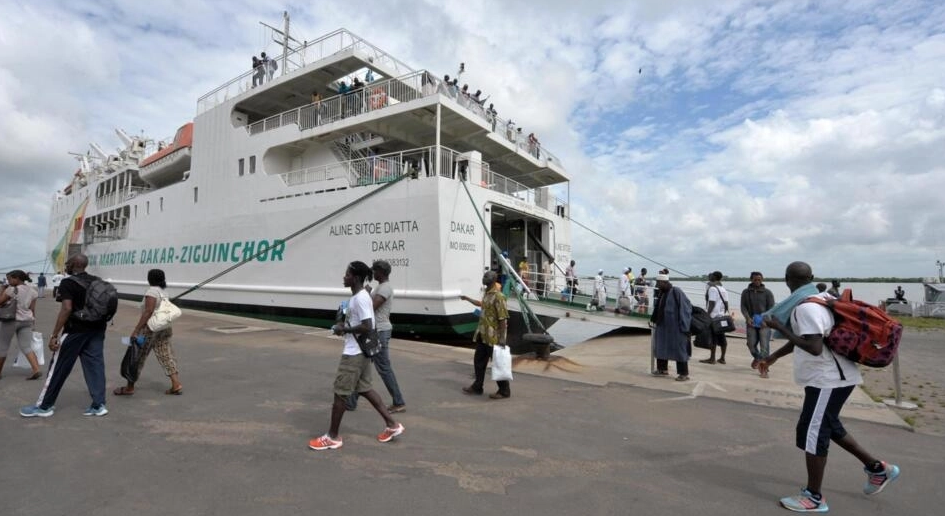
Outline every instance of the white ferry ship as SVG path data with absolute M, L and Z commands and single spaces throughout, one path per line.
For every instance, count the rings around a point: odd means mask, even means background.
M 156 143 L 118 131 L 126 149 L 110 156 L 93 144 L 94 154 L 80 156 L 80 168 L 52 203 L 47 249 L 58 271 L 68 256 L 83 251 L 90 259 L 89 271 L 113 282 L 124 299 L 138 299 L 145 289 L 147 269 L 165 269 L 171 292 L 182 306 L 329 327 L 337 308 L 350 294 L 341 283 L 348 262 L 386 259 L 393 267 L 395 333 L 428 338 L 448 338 L 471 333 L 478 323 L 470 305 L 459 299 L 460 294 L 477 295 L 483 270 L 494 267 L 497 257 L 491 238 L 516 264 L 524 256 L 534 272 L 550 254 L 562 265 L 571 260 L 568 200 L 569 182 L 560 160 L 544 148 L 528 144 L 511 125 L 441 79 L 444 74 L 416 70 L 347 30 L 341 29 L 276 56 L 277 70 L 272 76 L 251 69 L 198 99 L 195 118 L 181 127 L 172 141 Z M 343 92 L 356 76 L 363 82 L 369 70 L 374 79 L 359 89 Z M 245 264 L 218 278 L 220 273 L 248 259 Z

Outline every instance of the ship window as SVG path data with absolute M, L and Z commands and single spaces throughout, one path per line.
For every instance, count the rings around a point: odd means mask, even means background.
M 254 155 L 249 157 L 249 172 L 250 174 L 254 174 L 256 170 L 256 156 Z
M 198 187 L 194 187 L 193 192 L 193 202 L 196 203 L 197 203 L 198 199 Z
M 134 217 L 137 218 L 138 207 L 137 203 L 135 206 L 134 204 Z
M 146 201 L 146 214 L 150 214 L 150 201 Z
M 244 160 L 245 159 L 241 158 L 238 161 L 238 175 L 243 177 L 244 173 Z
M 159 202 L 160 200 L 160 211 L 164 212 L 163 211 L 163 201 L 164 201 L 163 197 L 160 197 Z

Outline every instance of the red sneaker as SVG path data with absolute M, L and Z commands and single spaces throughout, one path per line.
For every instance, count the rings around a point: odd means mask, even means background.
M 404 430 L 404 426 L 401 424 L 399 422 L 395 428 L 386 428 L 382 433 L 377 436 L 377 441 L 384 443 L 391 441 L 393 438 L 398 436 L 402 434 Z
M 333 439 L 327 434 L 309 441 L 309 448 L 315 450 L 320 451 L 330 449 L 337 449 L 342 447 L 343 443 L 342 439 Z

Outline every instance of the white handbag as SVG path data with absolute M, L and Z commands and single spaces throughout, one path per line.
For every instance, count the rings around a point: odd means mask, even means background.
M 182 311 L 168 299 L 166 295 L 162 293 L 160 302 L 153 312 L 147 323 L 148 328 L 153 332 L 161 331 L 168 328 L 174 320 L 178 319 L 181 315 Z

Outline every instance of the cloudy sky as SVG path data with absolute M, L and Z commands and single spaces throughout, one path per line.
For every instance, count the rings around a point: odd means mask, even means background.
M 281 25 L 283 8 L 291 13 L 293 35 L 310 40 L 343 26 L 413 66 L 441 75 L 466 62 L 464 81 L 490 95 L 501 116 L 512 118 L 563 160 L 569 172 L 573 219 L 630 249 L 683 273 L 700 274 L 719 268 L 727 275 L 745 275 L 755 269 L 777 278 L 790 260 L 806 260 L 823 276 L 933 276 L 936 260 L 945 260 L 945 2 L 913 1 L 568 0 L 517 1 L 363 0 L 356 2 L 142 1 L 0 1 L 0 188 L 6 196 L 0 215 L 0 270 L 43 267 L 51 195 L 66 184 L 77 165 L 67 152 L 85 152 L 93 141 L 112 151 L 119 145 L 113 128 L 163 139 L 195 114 L 196 98 L 242 72 L 255 52 L 280 53 L 257 22 Z M 574 225 L 572 243 L 580 273 L 659 267 Z

